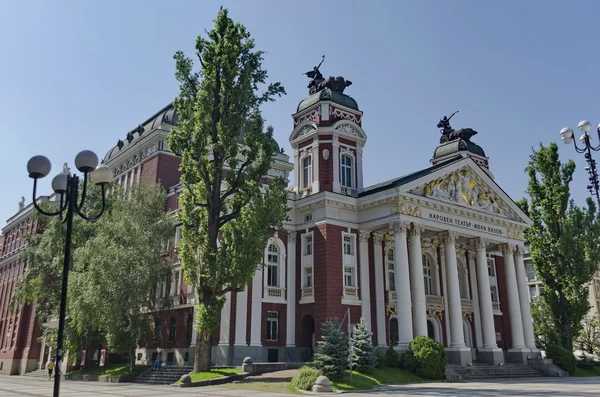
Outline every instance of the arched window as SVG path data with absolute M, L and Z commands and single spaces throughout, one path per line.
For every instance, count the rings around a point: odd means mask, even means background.
M 307 156 L 303 158 L 302 163 L 302 188 L 304 189 L 310 187 L 312 183 L 312 160 L 311 156 Z
M 395 344 L 399 341 L 399 331 L 398 320 L 395 318 L 391 318 L 389 321 L 389 328 L 390 332 L 389 336 L 390 341 L 390 345 Z
M 434 285 L 432 281 L 432 271 L 431 264 L 427 255 L 422 255 L 423 271 L 424 282 L 425 292 L 426 295 L 435 295 L 434 289 Z
M 278 247 L 274 244 L 269 244 L 268 248 L 267 259 L 267 286 L 272 287 L 279 287 L 279 255 L 279 251 Z
M 341 155 L 341 185 L 344 187 L 353 188 L 354 186 L 353 180 L 354 162 L 354 158 L 347 154 Z
M 395 291 L 395 264 L 394 249 L 390 248 L 387 253 L 387 260 L 388 290 L 391 291 Z
M 434 340 L 436 339 L 435 336 L 435 330 L 433 324 L 429 319 L 427 322 L 427 329 L 428 337 Z

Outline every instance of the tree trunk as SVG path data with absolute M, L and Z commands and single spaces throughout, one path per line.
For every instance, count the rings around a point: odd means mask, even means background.
M 559 291 L 559 299 L 561 311 L 561 329 L 561 341 L 562 347 L 572 352 L 573 348 L 572 325 L 571 323 L 572 319 L 568 302 L 566 298 L 563 293 Z
M 129 371 L 132 372 L 135 370 L 135 348 L 133 348 L 130 353 L 130 366 Z
M 194 366 L 193 373 L 202 372 L 206 372 L 210 371 L 212 366 L 211 361 L 211 336 L 212 332 L 202 330 L 197 332 L 194 359 Z

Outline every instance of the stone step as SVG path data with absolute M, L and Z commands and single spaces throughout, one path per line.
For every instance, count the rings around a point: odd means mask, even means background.
M 474 379 L 497 378 L 513 378 L 536 377 L 541 377 L 545 375 L 542 372 L 538 371 L 534 368 L 526 365 L 513 364 L 509 364 L 502 366 L 497 366 L 481 364 L 477 364 L 467 367 L 455 366 L 451 366 L 451 368 L 464 379 Z

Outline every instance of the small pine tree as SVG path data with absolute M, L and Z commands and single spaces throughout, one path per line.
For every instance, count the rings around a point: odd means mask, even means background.
M 368 331 L 365 319 L 361 317 L 360 321 L 357 325 L 351 339 L 352 352 L 351 350 L 353 368 L 362 373 L 371 373 L 377 364 L 377 358 L 372 341 L 372 332 Z
M 318 342 L 319 352 L 314 355 L 314 360 L 311 364 L 311 366 L 321 370 L 325 376 L 332 380 L 341 379 L 344 371 L 348 366 L 348 358 L 349 354 L 348 343 L 348 338 L 346 334 L 342 332 L 340 323 L 336 317 L 322 322 L 323 340 Z

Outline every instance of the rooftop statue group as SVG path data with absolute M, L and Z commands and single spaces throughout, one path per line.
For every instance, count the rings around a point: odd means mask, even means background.
M 470 128 L 465 128 L 457 130 L 452 129 L 450 125 L 450 120 L 458 111 L 452 113 L 449 117 L 445 116 L 441 119 L 437 125 L 437 127 L 442 129 L 440 131 L 442 135 L 440 139 L 440 144 L 460 139 L 469 142 L 471 137 L 477 134 L 477 131 Z
M 319 69 L 325 59 L 325 55 L 323 55 L 322 60 L 319 65 L 314 67 L 311 71 L 305 73 L 306 76 L 312 79 L 307 87 L 310 95 L 314 94 L 327 88 L 340 93 L 343 93 L 346 87 L 350 86 L 352 83 L 351 81 L 347 80 L 340 76 L 336 77 L 330 76 L 329 78 L 325 79 Z

